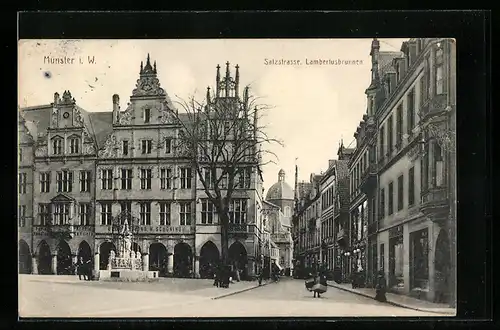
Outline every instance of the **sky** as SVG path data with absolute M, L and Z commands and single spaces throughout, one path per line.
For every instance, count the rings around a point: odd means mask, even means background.
M 283 141 L 283 146 L 276 144 L 268 148 L 279 157 L 263 167 L 264 185 L 266 190 L 277 181 L 279 169 L 284 169 L 287 181 L 293 188 L 295 164 L 299 171 L 299 181 L 308 181 L 311 173 L 318 174 L 328 169 L 328 159 L 337 159 L 337 152 L 341 139 L 345 146 L 355 146 L 353 135 L 366 110 L 366 96 L 364 92 L 370 83 L 371 67 L 370 51 L 371 39 L 206 39 L 202 40 L 174 39 L 153 40 L 20 40 L 18 46 L 18 102 L 20 107 L 33 106 L 52 103 L 54 93 L 69 90 L 79 106 L 88 111 L 112 111 L 112 94 L 119 94 L 121 108 L 125 109 L 139 76 L 140 62 L 145 61 L 149 52 L 152 61 L 156 61 L 159 81 L 173 101 L 184 100 L 193 95 L 201 99 L 205 96 L 207 86 L 214 87 L 217 63 L 221 66 L 221 75 L 225 74 L 225 62 L 230 62 L 231 75 L 234 76 L 234 65 L 239 64 L 241 86 L 250 85 L 252 95 L 259 97 L 262 103 L 272 107 L 263 114 L 262 123 L 270 136 Z M 380 39 L 380 51 L 399 51 L 402 42 L 409 39 Z M 59 57 L 74 58 L 73 63 L 55 64 L 47 62 L 48 57 Z M 300 60 L 300 65 L 271 65 L 271 60 Z M 332 65 L 308 65 L 312 60 L 331 60 Z

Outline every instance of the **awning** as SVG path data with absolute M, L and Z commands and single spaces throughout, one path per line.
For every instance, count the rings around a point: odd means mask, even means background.
M 282 268 L 283 269 L 278 263 L 279 262 L 275 261 L 275 264 L 281 272 Z

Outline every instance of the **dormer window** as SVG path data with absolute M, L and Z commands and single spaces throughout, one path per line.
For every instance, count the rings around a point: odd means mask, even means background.
M 150 122 L 151 110 L 152 109 L 146 108 L 144 111 L 144 123 L 148 123 Z
M 387 90 L 388 96 L 391 92 L 391 83 L 389 75 L 386 80 Z
M 55 155 L 60 155 L 62 154 L 63 146 L 63 139 L 59 137 L 55 137 L 52 142 L 52 147 L 54 156 Z
M 400 75 L 401 77 L 400 70 L 400 64 L 398 61 L 396 64 L 396 81 L 399 82 L 400 80 Z
M 70 154 L 78 154 L 79 152 L 79 145 L 80 141 L 79 138 L 75 137 L 71 137 L 69 143 L 70 141 Z

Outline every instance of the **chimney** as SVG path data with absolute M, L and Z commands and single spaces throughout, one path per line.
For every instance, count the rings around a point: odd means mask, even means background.
M 112 97 L 113 107 L 113 123 L 118 123 L 120 118 L 119 119 L 120 111 L 119 100 L 119 96 L 118 94 L 114 94 Z
M 59 102 L 60 98 L 58 93 L 56 91 L 54 94 L 54 105 L 57 105 Z

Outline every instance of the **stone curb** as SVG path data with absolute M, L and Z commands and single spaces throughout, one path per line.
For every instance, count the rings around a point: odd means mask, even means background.
M 391 305 L 408 309 L 416 310 L 417 311 L 434 313 L 439 314 L 444 314 L 455 315 L 455 313 L 446 311 L 439 311 L 427 308 L 423 308 L 415 307 L 404 304 L 399 303 L 392 301 L 387 300 L 386 303 Z M 372 299 L 374 299 L 374 297 L 368 294 L 361 292 L 353 290 L 340 286 L 335 285 L 328 283 L 328 286 L 341 290 L 362 296 Z
M 237 294 L 252 290 L 257 288 L 262 287 L 271 283 L 275 283 L 273 282 L 264 282 L 266 283 L 262 283 L 262 285 L 258 285 L 235 291 L 217 296 L 210 299 L 215 300 L 223 298 Z

